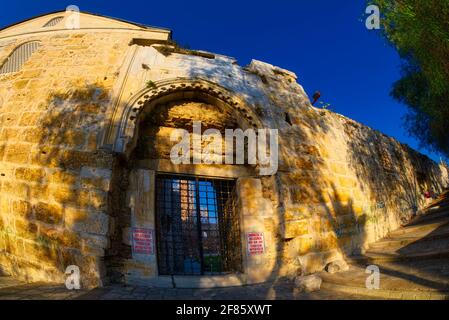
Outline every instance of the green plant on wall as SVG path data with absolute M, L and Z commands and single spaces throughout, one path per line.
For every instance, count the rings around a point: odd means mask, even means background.
M 156 87 L 156 85 L 153 81 L 149 80 L 146 82 L 146 88 L 151 89 L 157 88 Z
M 13 234 L 13 230 L 8 226 L 5 226 L 0 228 L 0 236 L 5 236 L 11 234 Z
M 328 110 L 330 110 L 331 105 L 332 104 L 328 103 L 322 101 L 319 101 L 318 103 L 321 109 Z
M 54 244 L 52 240 L 45 236 L 41 235 L 40 235 L 36 238 L 36 242 L 40 245 L 48 248 L 54 246 Z

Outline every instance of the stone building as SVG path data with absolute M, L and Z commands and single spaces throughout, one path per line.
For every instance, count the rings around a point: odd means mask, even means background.
M 109 281 L 183 287 L 241 285 L 320 271 L 329 263 L 363 251 L 366 246 L 410 219 L 424 203 L 424 193 L 429 190 L 438 193 L 448 182 L 448 169 L 387 136 L 333 112 L 313 107 L 293 72 L 255 60 L 243 68 L 233 58 L 218 54 L 181 48 L 171 41 L 171 31 L 87 13 L 57 12 L 30 19 L 2 29 L 0 35 L 0 268 L 5 272 L 29 281 L 65 282 L 65 269 L 70 265 L 79 265 L 83 287 L 95 287 Z M 279 129 L 279 170 L 271 176 L 260 175 L 257 165 L 175 164 L 170 161 L 171 133 L 178 128 L 191 129 L 193 121 L 201 121 L 204 128 Z M 79 17 L 79 28 L 66 22 Z

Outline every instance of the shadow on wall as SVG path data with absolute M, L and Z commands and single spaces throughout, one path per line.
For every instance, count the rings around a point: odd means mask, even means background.
M 396 219 L 401 224 L 408 222 L 424 204 L 424 193 L 429 190 L 437 194 L 442 192 L 442 172 L 432 160 L 407 146 L 399 143 L 393 139 L 371 129 L 351 121 L 344 122 L 345 133 L 348 137 L 350 154 L 349 158 L 350 164 L 361 184 L 367 188 L 366 192 L 370 195 L 372 201 L 393 211 Z
M 449 271 L 447 268 L 448 261 L 447 254 L 447 248 L 449 229 L 449 222 L 447 222 L 447 218 L 449 211 L 448 192 L 439 203 L 434 203 L 435 208 L 425 216 L 418 218 L 406 225 L 415 228 L 400 236 L 395 235 L 386 243 L 379 243 L 385 255 L 399 255 L 403 258 L 394 260 L 387 262 L 380 262 L 380 269 L 381 275 L 388 275 L 405 281 L 398 281 L 396 285 L 400 287 L 405 285 L 409 288 L 411 283 L 421 287 L 423 291 L 431 291 L 446 293 L 449 289 Z M 370 264 L 379 264 L 368 256 L 367 263 L 360 262 L 359 265 L 365 267 Z M 391 243 L 391 239 L 396 240 Z M 406 260 L 405 257 L 411 257 Z
M 418 200 L 424 188 L 438 188 L 438 172 L 428 168 L 424 159 L 417 153 L 375 133 L 370 129 L 347 122 L 343 126 L 348 137 L 350 166 L 366 194 L 370 196 L 374 208 L 360 208 L 358 203 L 333 182 L 336 178 L 329 172 L 328 161 L 330 147 L 325 145 L 321 137 L 334 135 L 333 120 L 335 116 L 327 111 L 311 108 L 309 101 L 297 84 L 283 74 L 272 70 L 268 75 L 245 70 L 245 79 L 234 79 L 231 66 L 228 73 L 223 71 L 222 61 L 209 65 L 204 75 L 204 58 L 196 57 L 188 65 L 188 76 L 208 79 L 236 92 L 250 91 L 242 99 L 256 101 L 250 106 L 267 128 L 278 128 L 280 139 L 280 164 L 278 173 L 273 177 L 262 178 L 264 197 L 271 200 L 279 225 L 272 231 L 277 243 L 274 259 L 276 263 L 269 278 L 276 279 L 285 275 L 298 275 L 322 267 L 335 257 L 334 252 L 356 253 L 367 240 L 366 224 L 380 225 L 374 219 L 387 219 L 387 209 L 394 211 L 399 221 L 408 219 L 420 204 Z M 30 280 L 51 280 L 61 282 L 63 273 L 68 265 L 74 264 L 80 267 L 86 286 L 96 286 L 105 275 L 103 259 L 107 247 L 106 260 L 113 267 L 120 267 L 120 254 L 130 257 L 130 248 L 119 245 L 121 238 L 120 230 L 130 221 L 129 212 L 123 204 L 127 181 L 127 163 L 110 153 L 98 149 L 97 139 L 104 123 L 104 115 L 110 103 L 109 91 L 100 84 L 86 84 L 79 80 L 69 91 L 51 93 L 35 126 L 25 127 L 22 132 L 24 142 L 33 143 L 35 147 L 23 144 L 4 146 L 4 162 L 14 164 L 14 178 L 4 177 L 1 188 L 3 201 L 11 203 L 11 214 L 1 213 L 0 226 L 8 257 L 16 259 L 7 269 Z M 256 92 L 265 92 L 268 100 L 257 100 Z M 409 162 L 408 157 L 424 165 L 418 168 Z M 384 235 L 387 229 L 373 232 L 378 236 Z M 268 103 L 265 109 L 259 103 Z M 364 211 L 376 213 L 366 215 Z
M 230 88 L 242 86 L 242 92 L 247 92 L 246 86 L 252 85 L 255 92 L 264 92 L 268 98 L 265 108 L 261 108 L 256 104 L 252 105 L 254 111 L 261 119 L 265 127 L 278 129 L 280 142 L 280 165 L 278 173 L 273 177 L 262 178 L 264 197 L 271 200 L 276 213 L 276 220 L 280 222 L 273 232 L 277 245 L 274 259 L 276 264 L 271 273 L 270 279 L 277 279 L 284 276 L 290 277 L 320 270 L 330 261 L 339 257 L 334 252 L 352 252 L 356 242 L 354 238 L 363 243 L 365 221 L 357 218 L 352 199 L 338 190 L 329 175 L 326 160 L 326 146 L 319 146 L 320 137 L 332 134 L 327 111 L 312 108 L 309 101 L 297 84 L 280 72 L 263 73 L 245 68 L 245 77 L 236 81 L 230 73 L 228 82 L 224 77 L 225 73 L 219 65 L 207 69 L 207 74 L 202 75 L 197 71 L 203 69 L 202 61 L 191 65 L 190 76 L 204 76 L 220 80 L 220 84 Z M 273 286 L 274 296 L 283 294 Z M 252 95 L 244 98 L 253 99 Z
M 259 76 L 248 72 L 247 76 L 252 79 L 251 84 L 245 82 L 241 79 L 237 80 L 233 77 L 233 69 L 238 67 L 232 65 L 229 61 L 225 62 L 221 61 L 216 64 L 210 64 L 205 69 L 203 58 L 196 57 L 188 63 L 187 78 L 195 78 L 199 77 L 210 81 L 215 82 L 233 92 L 247 92 L 248 86 L 252 85 L 252 91 L 264 92 L 265 88 L 263 83 Z M 273 205 L 276 209 L 276 217 L 283 226 L 284 216 L 284 210 L 282 202 L 278 195 L 278 191 L 281 186 L 278 176 L 272 177 L 262 178 L 264 197 L 268 198 L 272 201 Z M 262 120 L 265 120 L 264 126 L 273 127 L 267 123 L 274 121 L 270 113 L 265 113 L 261 107 L 253 106 L 253 112 L 257 114 Z M 283 250 L 282 232 L 282 227 L 278 227 L 274 232 L 276 238 L 280 240 L 277 247 L 275 260 L 279 261 L 281 256 L 280 254 Z M 272 278 L 277 278 L 279 266 L 272 272 Z M 282 122 L 281 126 L 285 128 L 290 125 Z M 226 63 L 230 66 L 228 70 L 224 70 Z M 244 96 L 242 100 L 247 100 L 248 96 Z M 286 115 L 282 115 L 281 118 L 284 119 Z M 164 113 L 159 116 L 164 117 Z M 207 72 L 202 71 L 207 70 Z
M 236 92 L 246 92 L 242 99 L 253 101 L 251 106 L 266 127 L 279 129 L 281 150 L 279 173 L 273 178 L 263 178 L 264 196 L 272 201 L 279 225 L 273 232 L 277 242 L 275 257 L 276 265 L 272 271 L 271 278 L 276 279 L 284 275 L 307 273 L 316 268 L 321 268 L 336 257 L 335 252 L 350 254 L 360 253 L 367 241 L 372 241 L 386 234 L 390 225 L 394 225 L 391 218 L 399 224 L 409 220 L 418 207 L 423 188 L 438 187 L 438 173 L 413 166 L 411 162 L 424 163 L 417 153 L 367 128 L 349 121 L 342 124 L 348 141 L 350 168 L 354 171 L 362 192 L 369 196 L 369 207 L 364 207 L 334 182 L 337 178 L 329 170 L 327 161 L 332 148 L 323 144 L 320 137 L 334 135 L 335 115 L 323 110 L 310 108 L 310 103 L 296 84 L 281 73 L 260 74 L 254 70 L 244 69 L 245 74 L 243 78 L 234 77 L 233 70 L 236 66 L 224 67 L 227 62 L 212 62 L 203 57 L 195 57 L 183 66 L 187 69 L 187 77 L 208 79 Z M 266 109 L 259 106 L 255 93 L 265 92 L 268 98 Z M 294 233 L 289 230 L 301 224 L 306 227 Z M 424 179 L 417 179 L 420 171 Z M 306 257 L 298 262 L 298 256 Z
M 279 267 L 283 272 L 275 275 L 286 275 L 290 277 L 298 275 L 305 275 L 323 270 L 328 263 L 342 259 L 345 253 L 350 254 L 355 253 L 356 243 L 363 243 L 365 239 L 365 220 L 357 217 L 354 201 L 347 192 L 342 191 L 334 182 L 336 178 L 329 171 L 328 164 L 328 146 L 323 145 L 322 137 L 328 135 L 332 137 L 333 133 L 327 111 L 309 108 L 297 108 L 288 110 L 292 115 L 292 126 L 285 126 L 281 133 L 281 157 L 282 167 L 278 174 L 278 185 L 280 192 L 280 214 L 283 218 L 283 233 L 280 234 Z M 276 292 L 278 296 L 283 292 Z
M 363 190 L 369 197 L 372 207 L 363 209 L 363 215 L 354 215 L 359 231 L 359 236 L 353 239 L 356 243 L 352 248 L 360 248 L 385 236 L 394 229 L 409 222 L 424 205 L 424 193 L 429 190 L 437 194 L 441 193 L 444 186 L 443 173 L 439 167 L 430 159 L 407 146 L 399 143 L 393 139 L 346 118 L 343 122 L 344 129 L 347 136 L 350 168 L 354 171 Z M 449 274 L 442 272 L 441 265 L 444 261 L 437 260 L 431 269 L 428 264 L 417 261 L 412 263 L 399 260 L 387 264 L 382 264 L 381 273 L 409 281 L 428 288 L 442 291 L 448 289 Z M 439 245 L 435 239 L 447 230 L 447 225 L 443 225 L 432 232 L 394 252 L 392 248 L 386 247 L 385 254 L 397 254 L 406 255 L 434 247 Z M 368 258 L 368 262 L 359 262 L 362 267 L 375 263 Z M 346 241 L 338 243 L 341 248 L 345 248 Z M 348 253 L 361 253 L 353 250 Z M 442 245 L 447 246 L 443 239 Z
M 1 191 L 2 202 L 10 203 L 10 210 L 1 212 L 0 226 L 2 233 L 5 255 L 0 259 L 8 273 L 29 281 L 38 281 L 65 282 L 64 273 L 68 265 L 76 265 L 80 267 L 84 287 L 99 286 L 102 275 L 101 260 L 108 242 L 107 235 L 108 230 L 107 197 L 113 161 L 112 155 L 97 150 L 97 136 L 101 128 L 101 120 L 109 101 L 109 92 L 100 84 L 86 84 L 79 80 L 67 91 L 50 93 L 46 102 L 42 104 L 40 113 L 30 113 L 29 124 L 22 115 L 20 142 L 16 144 L 9 144 L 5 149 L 4 164 L 11 167 L 11 176 L 4 176 Z

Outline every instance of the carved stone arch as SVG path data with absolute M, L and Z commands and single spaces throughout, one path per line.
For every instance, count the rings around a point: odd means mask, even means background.
M 116 218 L 115 227 L 123 229 L 112 232 L 111 247 L 116 248 L 108 257 L 108 269 L 122 275 L 127 283 L 147 283 L 155 287 L 177 286 L 202 287 L 206 285 L 211 287 L 232 286 L 262 282 L 270 278 L 274 265 L 274 260 L 264 263 L 264 270 L 246 255 L 246 235 L 256 227 L 263 235 L 265 220 L 254 217 L 261 211 L 275 212 L 271 200 L 264 199 L 264 185 L 258 171 L 258 164 L 219 164 L 205 165 L 201 163 L 173 164 L 167 153 L 172 146 L 167 139 L 176 128 L 189 129 L 189 121 L 204 120 L 204 128 L 222 130 L 231 129 L 264 129 L 263 124 L 249 105 L 238 95 L 223 87 L 203 79 L 179 79 L 157 82 L 139 92 L 120 110 L 115 110 L 109 133 L 111 149 L 125 158 L 115 169 L 117 181 L 111 189 L 122 209 L 112 211 Z M 211 210 L 221 217 L 215 224 L 222 223 L 232 236 L 216 236 L 216 251 L 226 256 L 232 266 L 226 266 L 223 274 L 209 275 L 202 273 L 185 279 L 183 271 L 167 277 L 168 269 L 176 267 L 164 267 L 159 255 L 168 256 L 171 245 L 163 247 L 164 239 L 177 243 L 185 237 L 182 232 L 175 231 L 176 239 L 165 233 L 161 226 L 166 215 L 161 202 L 171 202 L 178 210 L 171 210 L 170 222 L 182 226 L 182 220 L 185 215 L 201 214 L 200 179 L 214 183 L 212 191 L 205 194 L 209 214 L 209 200 L 215 199 L 216 208 Z M 143 255 L 128 248 L 134 244 L 134 230 L 146 230 L 152 242 L 153 254 Z M 195 187 L 188 187 L 188 194 L 165 187 L 174 183 L 174 176 L 183 181 L 195 181 Z M 197 246 L 200 257 L 200 267 L 204 268 L 203 246 L 199 241 Z M 258 199 L 257 206 L 248 204 L 253 198 Z M 199 210 L 192 211 L 194 202 Z M 200 223 L 193 227 L 201 231 Z M 217 191 L 222 204 L 218 205 Z M 179 258 L 176 263 L 180 263 L 185 258 Z M 194 201 L 191 193 L 196 190 Z M 227 245 L 220 248 L 225 240 Z M 124 256 L 119 254 L 123 248 Z
M 128 156 L 133 149 L 138 135 L 138 124 L 156 105 L 169 102 L 174 100 L 191 99 L 198 99 L 211 104 L 220 108 L 230 108 L 235 115 L 239 125 L 242 129 L 253 128 L 263 128 L 262 123 L 252 109 L 239 97 L 234 93 L 216 84 L 204 79 L 179 79 L 165 80 L 153 83 L 151 87 L 143 89 L 125 104 L 122 110 L 117 110 L 111 120 L 106 137 L 106 144 L 111 145 L 113 151 L 123 155 Z

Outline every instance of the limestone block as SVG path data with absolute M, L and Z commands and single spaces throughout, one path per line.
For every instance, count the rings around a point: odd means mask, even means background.
M 336 260 L 327 264 L 325 268 L 326 272 L 333 274 L 335 273 L 349 270 L 349 267 L 347 263 L 343 260 Z
M 54 171 L 50 174 L 49 178 L 50 182 L 54 183 L 58 183 L 70 185 L 74 185 L 78 179 L 78 175 L 74 173 L 66 171 L 58 170 L 59 171 Z
M 294 240 L 295 245 L 296 243 L 297 254 L 302 255 L 306 254 L 310 252 L 314 249 L 315 245 L 315 241 L 312 237 L 308 236 L 302 236 L 304 237 L 299 237 Z
M 242 215 L 247 216 L 271 216 L 273 212 L 272 202 L 268 199 L 263 198 L 260 196 L 256 198 L 245 198 L 244 196 L 240 198 L 241 200 L 241 211 Z
M 77 189 L 72 186 L 69 187 L 56 185 L 49 185 L 48 191 L 54 201 L 61 204 L 66 205 L 74 205 L 72 206 L 81 205 L 86 205 L 89 201 L 88 196 L 88 192 L 84 191 L 81 195 Z
M 296 168 L 298 168 L 304 170 L 313 170 L 314 168 L 314 164 L 312 160 L 308 158 L 298 157 L 296 155 L 295 160 L 296 158 L 295 164 Z
M 270 200 L 263 197 L 262 181 L 260 179 L 250 178 L 239 178 L 237 181 L 237 193 L 239 198 L 241 210 L 241 214 L 244 216 L 270 216 L 273 214 L 274 210 L 272 202 Z
M 60 224 L 62 220 L 62 213 L 63 209 L 59 206 L 42 202 L 38 202 L 34 207 L 35 214 L 37 220 L 44 222 L 48 224 Z
M 56 145 L 64 145 L 68 147 L 77 148 L 82 148 L 86 140 L 86 134 L 84 131 L 76 130 L 67 130 L 57 137 L 53 136 L 51 140 L 49 142 Z
M 15 227 L 16 235 L 17 235 L 26 239 L 28 239 L 26 238 L 32 239 L 36 238 L 38 227 L 35 223 L 26 220 L 20 219 L 15 219 Z
M 76 223 L 72 225 L 73 230 L 90 234 L 101 235 L 105 236 L 109 229 L 109 216 L 105 214 L 101 213 L 89 212 L 84 220 L 81 222 Z
M 341 162 L 331 162 L 329 163 L 329 167 L 331 171 L 332 172 L 338 174 L 345 175 L 348 173 L 347 168 L 345 164 Z
M 154 212 L 155 190 L 155 173 L 151 170 L 138 169 L 132 172 L 130 178 L 130 190 L 132 190 L 130 196 L 130 204 L 133 210 L 132 219 L 132 223 L 133 227 L 154 227 L 155 216 Z
M 248 67 L 248 69 L 255 73 L 263 75 L 263 74 L 270 75 L 278 74 L 282 74 L 286 77 L 292 80 L 292 81 L 297 79 L 297 78 L 296 74 L 291 71 L 277 67 L 265 62 L 260 61 L 253 59 Z
M 42 261 L 43 265 L 47 264 L 51 265 L 50 261 L 54 261 L 58 259 L 58 252 L 56 246 L 46 246 L 41 244 L 37 242 L 26 241 L 23 243 L 24 247 L 24 253 L 28 256 L 30 260 L 33 260 L 37 262 Z
M 92 247 L 103 248 L 103 249 L 107 248 L 109 244 L 109 240 L 107 236 L 103 235 L 84 234 L 80 234 L 84 244 L 88 244 L 87 245 Z
M 18 163 L 27 163 L 29 160 L 29 156 L 31 152 L 31 148 L 30 145 L 26 144 L 16 144 L 12 145 L 9 145 L 6 149 L 6 151 L 5 160 L 9 162 Z
M 89 202 L 86 204 L 85 202 L 85 204 L 97 210 L 104 210 L 107 208 L 108 202 L 108 194 L 102 190 L 93 190 L 89 192 Z M 80 194 L 80 196 L 82 192 L 81 190 Z
M 26 86 L 29 82 L 29 80 L 19 80 L 13 83 L 14 89 L 19 90 L 20 90 L 26 87 Z
M 318 275 L 314 274 L 315 275 L 303 276 L 299 276 L 295 278 L 295 284 L 298 289 L 303 292 L 312 292 L 320 290 L 322 282 L 322 280 Z
M 27 112 L 23 113 L 20 119 L 19 124 L 21 126 L 34 126 L 38 124 L 40 119 L 41 113 L 39 112 Z
M 81 248 L 81 240 L 78 234 L 70 230 L 62 230 L 58 228 L 49 227 L 45 227 L 41 225 L 39 229 L 39 236 L 38 240 L 40 241 L 42 245 L 47 246 L 54 244 L 64 247 L 71 248 Z
M 289 221 L 285 222 L 285 228 L 284 237 L 285 239 L 289 239 L 304 235 L 309 233 L 309 222 L 305 220 L 300 220 L 298 221 Z
M 356 180 L 351 178 L 345 177 L 340 177 L 338 178 L 339 184 L 340 186 L 344 188 L 352 188 L 356 186 Z
M 33 213 L 32 206 L 28 201 L 22 200 L 13 200 L 12 203 L 12 208 L 11 208 L 14 215 L 25 217 L 25 218 L 30 219 L 33 217 Z M 5 214 L 5 213 L 9 212 L 3 207 L 3 201 L 2 203 L 2 209 L 1 213 Z
M 336 250 L 329 250 L 331 251 L 315 252 L 311 252 L 304 255 L 298 256 L 297 259 L 303 270 L 306 274 L 310 274 L 323 271 L 328 262 L 336 259 L 341 257 L 341 254 Z
M 75 224 L 80 223 L 85 223 L 87 218 L 88 218 L 89 212 L 76 208 L 67 207 L 64 211 L 64 225 L 70 228 Z
M 24 128 L 21 132 L 20 135 L 20 140 L 24 142 L 35 144 L 41 143 L 43 139 L 43 136 L 39 133 L 39 129 L 36 129 L 36 127 L 32 127 L 28 128 Z
M 7 128 L 3 128 L 0 135 L 0 140 L 3 141 L 15 141 L 18 136 L 19 136 L 20 132 L 20 131 L 15 128 L 9 128 L 5 127 Z
M 257 197 L 262 194 L 262 183 L 260 179 L 250 178 L 239 178 L 237 182 L 237 186 L 239 190 L 238 194 L 243 198 L 246 198 L 251 197 L 249 198 Z
M 17 168 L 15 171 L 15 175 L 17 179 L 19 179 L 29 181 L 35 181 L 40 182 L 45 176 L 45 171 L 39 168 L 25 168 L 21 167 L 23 168 Z
M 154 277 L 157 275 L 156 264 L 154 263 L 149 263 L 130 260 L 125 261 L 125 271 L 129 277 L 133 278 L 138 277 L 143 278 Z

